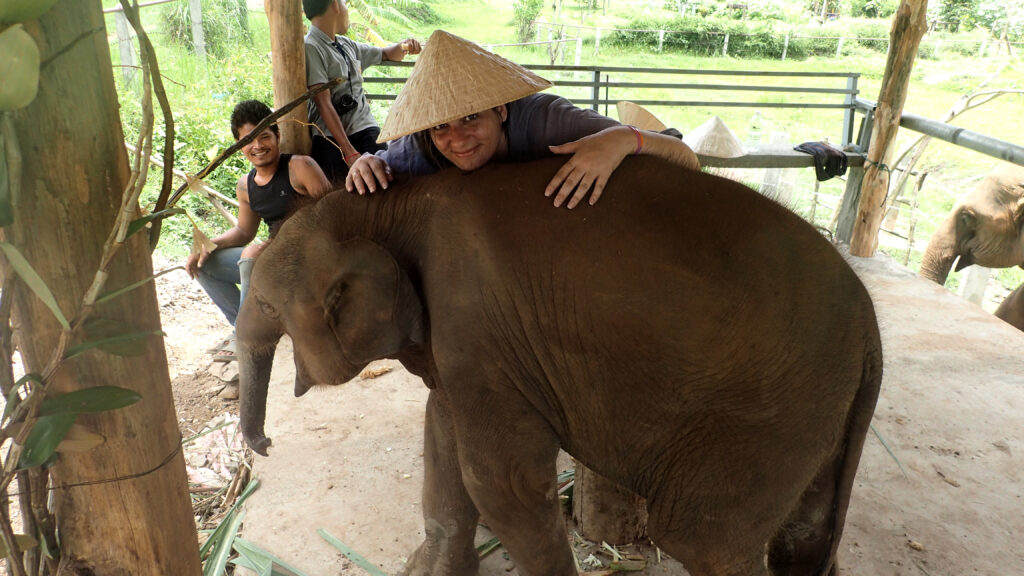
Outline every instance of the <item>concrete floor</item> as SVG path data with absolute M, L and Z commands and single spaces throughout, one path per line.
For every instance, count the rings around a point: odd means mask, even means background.
M 872 293 L 882 328 L 886 374 L 873 426 L 899 461 L 900 467 L 875 435 L 868 436 L 840 553 L 841 575 L 911 575 L 1024 574 L 1024 335 L 938 286 L 920 280 L 885 257 L 850 260 Z M 363 573 L 315 534 L 322 527 L 392 575 L 421 540 L 422 428 L 426 389 L 394 362 L 395 371 L 371 380 L 358 380 L 331 390 L 317 390 L 298 400 L 291 395 L 293 371 L 290 348 L 281 347 L 275 365 L 267 417 L 267 432 L 274 440 L 270 458 L 256 457 L 255 472 L 263 484 L 247 505 L 244 535 L 312 576 Z M 486 559 L 481 575 L 516 574 L 513 564 L 497 552 Z M 686 574 L 674 561 L 648 567 L 642 574 Z

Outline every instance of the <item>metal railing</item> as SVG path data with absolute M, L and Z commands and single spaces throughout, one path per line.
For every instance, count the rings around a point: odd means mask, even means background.
M 796 72 L 712 70 L 552 65 L 524 65 L 527 69 L 547 73 L 556 88 L 584 89 L 588 96 L 570 98 L 574 103 L 600 111 L 603 105 L 606 116 L 611 105 L 626 99 L 646 107 L 670 106 L 724 108 L 746 107 L 755 108 L 830 109 L 844 110 L 841 140 L 842 145 L 851 144 L 854 133 L 854 112 L 860 73 L 836 72 Z M 723 100 L 708 99 L 654 98 L 643 98 L 643 90 L 666 90 L 676 94 L 693 91 L 755 93 L 762 98 Z M 383 76 L 364 76 L 364 83 L 368 85 L 400 85 L 405 83 L 405 77 L 388 74 Z M 679 77 L 696 78 L 720 77 L 728 80 L 715 83 L 663 81 Z M 380 91 L 366 94 L 370 100 L 393 100 L 397 95 Z M 810 102 L 781 98 L 798 94 L 821 98 Z M 412 62 L 387 63 L 383 67 L 410 68 Z M 778 101 L 765 101 L 764 94 L 779 95 Z M 809 86 L 794 85 L 795 80 L 813 83 Z M 771 83 L 763 83 L 767 78 Z

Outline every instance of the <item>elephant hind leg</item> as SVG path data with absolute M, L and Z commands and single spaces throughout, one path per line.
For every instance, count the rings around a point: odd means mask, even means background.
M 830 460 L 822 469 L 815 480 L 803 494 L 797 507 L 769 543 L 768 550 L 768 563 L 772 576 L 828 576 L 833 561 L 832 554 L 835 535 L 836 478 L 838 463 Z
M 719 515 L 709 510 L 681 510 L 679 501 L 664 506 L 652 494 L 648 501 L 649 509 L 648 534 L 657 546 L 681 562 L 691 576 L 770 576 L 765 560 L 765 546 L 768 536 L 739 528 L 735 519 L 742 516 L 726 511 Z

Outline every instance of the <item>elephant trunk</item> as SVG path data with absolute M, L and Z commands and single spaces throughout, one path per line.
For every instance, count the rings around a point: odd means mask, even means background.
M 923 256 L 919 276 L 943 285 L 958 254 L 956 240 L 956 223 L 955 216 L 951 216 L 933 233 Z
M 240 423 L 244 440 L 256 453 L 266 456 L 271 440 L 265 436 L 264 427 L 269 380 L 277 344 L 283 334 L 281 326 L 277 321 L 262 314 L 251 298 L 245 298 L 236 323 L 236 332 L 238 336 L 237 358 L 239 363 L 239 407 Z
M 251 449 L 264 456 L 268 455 L 267 449 L 271 444 L 271 440 L 265 436 L 264 426 L 268 388 L 276 345 L 276 341 L 268 346 L 259 346 L 258 351 L 240 341 L 238 351 L 239 373 L 239 403 L 240 424 L 244 439 Z

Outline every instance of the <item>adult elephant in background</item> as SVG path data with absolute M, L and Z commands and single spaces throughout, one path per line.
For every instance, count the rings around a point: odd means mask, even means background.
M 944 283 L 955 261 L 957 271 L 974 264 L 991 268 L 1005 268 L 1024 264 L 1024 167 L 1008 163 L 1000 163 L 974 188 L 956 201 L 949 215 L 932 235 L 923 257 L 919 275 L 940 284 Z
M 401 183 L 371 197 L 335 193 L 293 215 L 255 264 L 250 291 L 238 321 L 242 430 L 248 445 L 265 456 L 271 441 L 263 434 L 267 389 L 276 342 L 287 332 L 294 344 L 297 396 L 317 385 L 341 385 L 378 357 L 395 357 L 430 386 L 425 428 L 424 544 L 409 558 L 406 575 L 461 576 L 477 574 L 476 522 L 483 513 L 524 576 L 568 576 L 577 574 L 557 501 L 555 458 L 561 447 L 593 471 L 647 499 L 649 536 L 696 576 L 832 575 L 857 466 L 879 390 L 882 366 L 881 344 L 871 299 L 860 281 L 832 245 L 802 219 L 740 184 L 649 158 L 630 157 L 612 176 L 600 205 L 571 211 L 554 209 L 541 193 L 564 160 L 490 165 L 468 174 L 453 170 Z

